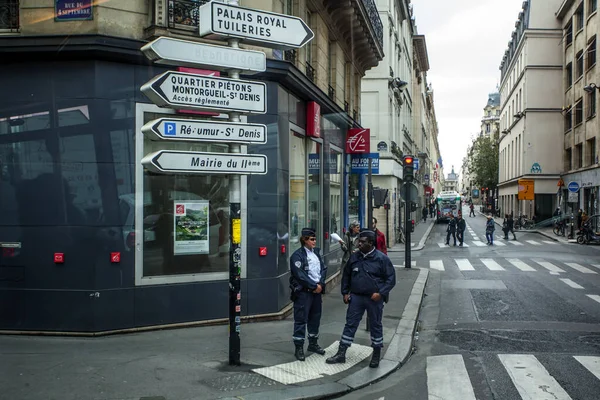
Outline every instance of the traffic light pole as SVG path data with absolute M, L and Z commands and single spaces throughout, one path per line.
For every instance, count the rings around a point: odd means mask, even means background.
M 372 160 L 369 153 L 368 163 L 368 167 L 367 190 L 367 218 L 366 229 L 372 230 L 373 228 L 372 224 L 373 220 L 373 211 L 372 207 L 373 203 L 373 195 L 372 172 Z
M 407 186 L 405 192 L 406 193 L 405 206 L 405 268 L 411 269 L 411 237 L 412 225 L 410 216 L 411 204 L 410 204 L 412 200 L 410 195 L 410 191 Z M 407 183 L 404 184 L 407 185 Z

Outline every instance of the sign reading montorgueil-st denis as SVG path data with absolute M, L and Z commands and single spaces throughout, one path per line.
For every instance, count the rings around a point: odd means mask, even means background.
M 142 86 L 141 91 L 158 106 L 207 111 L 220 111 L 224 112 L 233 111 L 244 113 L 264 114 L 266 110 L 266 83 L 201 75 L 172 71 L 168 71 L 153 78 Z
M 262 72 L 266 70 L 266 56 L 264 52 L 227 47 L 176 39 L 168 37 L 160 37 L 143 46 L 141 50 L 147 58 L 158 64 L 193 67 L 194 68 L 203 68 L 222 71 L 229 69 L 237 69 L 245 71 L 246 73 L 257 72 Z
M 297 17 L 225 4 L 221 2 L 212 1 L 201 6 L 199 10 L 199 33 L 201 37 L 206 36 L 210 38 L 222 39 L 230 37 L 242 39 L 244 43 L 254 44 L 264 47 L 280 49 L 287 49 L 300 48 L 313 39 L 314 34 L 302 19 Z
M 142 133 L 152 140 L 175 140 L 186 141 L 251 143 L 256 144 L 263 144 L 267 142 L 266 125 L 262 124 L 241 123 L 235 122 L 219 122 L 212 120 L 197 120 L 177 118 L 161 118 L 149 122 L 142 127 Z
M 191 152 L 170 150 L 162 150 L 146 155 L 142 160 L 142 164 L 149 170 L 157 173 L 170 174 L 240 174 L 244 175 L 253 174 L 263 175 L 267 173 L 267 159 L 265 155 L 230 153 Z

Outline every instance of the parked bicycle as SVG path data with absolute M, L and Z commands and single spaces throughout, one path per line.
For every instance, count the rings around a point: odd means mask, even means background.
M 564 220 L 559 220 L 555 222 L 553 229 L 554 234 L 558 236 L 565 236 L 566 228 L 566 221 Z
M 514 226 L 515 229 L 524 229 L 528 230 L 533 228 L 535 224 L 535 220 L 533 219 L 528 219 L 526 215 L 520 215 L 519 217 L 515 219 Z

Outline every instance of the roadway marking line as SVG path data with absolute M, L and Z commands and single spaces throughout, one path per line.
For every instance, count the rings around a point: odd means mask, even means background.
M 517 268 L 522 271 L 531 271 L 536 272 L 536 270 L 524 262 L 518 259 L 507 259 L 511 264 Z
M 427 376 L 428 400 L 437 400 L 441 399 L 448 400 L 476 400 L 472 385 L 462 356 L 460 355 L 445 355 L 443 356 L 435 356 L 427 357 L 427 365 L 426 370 Z
M 544 261 L 542 260 L 538 260 L 534 259 L 533 261 L 535 262 L 544 268 L 545 268 L 550 271 L 551 275 L 553 273 L 558 273 L 562 272 L 564 273 L 565 271 L 549 262 Z
M 591 295 L 590 294 L 586 295 L 586 296 L 600 303 L 600 296 L 598 295 Z
M 516 388 L 523 399 L 550 399 L 549 395 L 555 400 L 571 400 L 571 398 L 555 379 L 551 376 L 541 363 L 533 355 L 507 354 L 499 354 L 498 356 L 501 362 L 507 371 Z
M 553 245 L 558 244 L 557 242 L 546 240 L 542 240 L 543 243 L 549 244 Z
M 548 273 L 551 275 L 560 275 L 560 273 L 551 271 L 551 272 Z
M 505 269 L 498 264 L 495 260 L 491 259 L 481 259 L 482 263 L 490 270 L 495 271 L 505 271 Z
M 523 246 L 523 244 L 515 240 L 511 240 L 513 241 L 508 241 L 509 244 L 517 246 Z
M 494 244 L 496 246 L 503 247 L 501 246 L 506 246 L 506 244 L 502 242 L 498 241 L 495 241 Z
M 575 359 L 600 380 L 600 357 L 590 356 L 574 356 Z
M 590 274 L 597 274 L 596 272 L 591 270 L 576 263 L 565 263 L 565 264 L 574 269 L 580 272 Z
M 442 260 L 430 260 L 430 269 L 436 269 L 434 270 L 444 271 L 445 269 Z
M 592 264 L 592 266 L 597 267 L 595 268 L 600 268 L 600 264 Z
M 468 259 L 455 259 L 455 261 L 460 271 L 474 271 L 474 269 L 472 265 Z
M 416 267 L 416 260 L 411 260 L 411 267 Z M 404 261 L 402 264 L 402 267 L 405 267 L 406 263 Z
M 533 240 L 526 240 L 526 242 L 534 245 L 539 245 L 537 246 L 541 245 L 541 244 Z
M 584 287 L 583 287 L 571 280 L 566 278 L 561 278 L 559 279 L 572 288 L 579 289 L 584 289 Z
M 480 241 L 476 241 L 472 242 L 478 247 L 482 247 L 487 245 L 486 244 Z

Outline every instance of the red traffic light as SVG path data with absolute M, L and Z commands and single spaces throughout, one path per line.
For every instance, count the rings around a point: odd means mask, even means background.
M 409 165 L 413 163 L 413 157 L 407 156 L 406 156 L 404 158 L 404 163 L 405 165 Z

